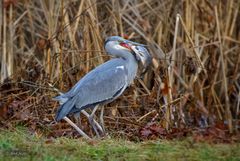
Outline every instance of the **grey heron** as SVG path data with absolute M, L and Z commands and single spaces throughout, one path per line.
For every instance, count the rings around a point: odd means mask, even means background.
M 138 68 L 138 62 L 142 63 L 144 67 L 147 67 L 151 61 L 151 57 L 147 50 L 144 47 L 145 45 L 130 41 L 118 36 L 111 36 L 105 40 L 104 46 L 107 54 L 116 57 L 100 65 L 88 73 L 80 80 L 66 93 L 54 98 L 61 104 L 56 114 L 56 122 L 62 119 L 69 114 L 80 113 L 82 109 L 90 108 L 94 109 L 91 115 L 91 117 L 96 110 L 98 105 L 103 105 L 111 102 L 120 96 L 123 92 L 133 81 L 136 76 Z

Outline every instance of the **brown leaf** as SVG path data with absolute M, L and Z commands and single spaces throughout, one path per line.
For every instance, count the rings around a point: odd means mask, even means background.
M 167 95 L 169 92 L 169 88 L 168 84 L 167 79 L 164 79 L 160 86 L 161 90 L 163 95 Z
M 154 130 L 154 134 L 155 133 L 158 135 L 166 135 L 166 130 L 165 129 L 161 127 L 156 125 L 152 125 L 150 128 L 153 132 Z
M 4 106 L 2 102 L 0 102 L 0 118 L 6 118 L 8 109 L 5 103 Z
M 146 128 L 143 128 L 140 132 L 141 136 L 146 138 L 150 136 L 151 134 L 152 136 L 152 131 Z
M 17 0 L 4 0 L 3 3 L 3 7 L 5 8 L 9 8 L 11 6 L 9 5 L 14 5 L 15 6 L 17 2 Z
M 54 139 L 52 138 L 48 138 L 50 139 L 45 140 L 45 144 L 50 144 L 54 143 Z

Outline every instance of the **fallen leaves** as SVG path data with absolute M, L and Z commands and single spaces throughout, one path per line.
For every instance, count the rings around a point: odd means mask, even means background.
M 219 122 L 221 123 L 218 123 L 214 126 L 209 127 L 200 129 L 197 129 L 193 131 L 193 137 L 194 141 L 199 142 L 219 143 L 228 143 L 239 142 L 240 140 L 240 134 L 230 134 L 228 130 L 228 128 L 226 124 Z
M 228 143 L 239 142 L 240 140 L 240 135 L 238 134 L 230 134 L 227 127 L 224 123 L 220 122 L 213 126 L 205 128 L 172 128 L 172 129 L 168 131 L 159 124 L 158 125 L 155 121 L 154 123 L 149 123 L 144 127 L 143 127 L 139 130 L 140 136 L 143 140 L 150 139 L 177 139 L 181 139 L 187 137 L 192 137 L 194 142 L 198 142 L 219 143 Z
M 0 122 L 4 127 L 8 127 L 8 125 L 21 124 L 29 128 L 30 131 L 34 134 L 46 135 L 49 138 L 53 138 L 63 136 L 68 136 L 76 138 L 79 137 L 78 133 L 63 121 L 58 123 L 54 122 L 54 108 L 56 104 L 49 95 L 44 94 L 44 90 L 38 90 L 38 93 L 34 93 L 35 89 L 31 86 L 31 87 L 24 86 L 19 83 L 15 83 L 9 80 L 0 86 L 1 91 L 0 95 L 2 99 L 0 101 Z M 123 134 L 130 139 L 134 140 L 141 139 L 139 140 L 160 139 L 181 139 L 187 137 L 192 137 L 195 142 L 226 143 L 230 143 L 240 140 L 240 134 L 229 134 L 227 124 L 222 121 L 216 123 L 210 126 L 206 126 L 203 128 L 199 128 L 195 126 L 188 126 L 184 124 L 178 127 L 173 127 L 168 130 L 160 123 L 159 119 L 162 115 L 155 110 L 154 115 L 150 115 L 140 122 L 138 126 L 134 126 L 134 120 L 123 116 L 124 119 L 120 119 L 118 109 L 111 108 L 111 110 L 105 111 L 111 113 L 112 117 L 119 119 L 117 120 L 111 123 L 106 120 L 106 127 L 114 127 L 115 123 L 119 125 L 115 127 L 114 131 L 121 131 L 121 129 L 125 129 Z M 146 106 L 154 105 L 156 101 L 153 95 L 146 96 L 134 103 L 134 101 L 125 103 L 136 105 L 135 112 L 140 111 L 139 104 Z M 196 120 L 200 112 L 202 114 L 208 114 L 203 105 L 197 99 L 196 103 L 188 104 L 197 106 L 199 108 L 193 108 L 194 106 L 189 107 L 189 113 L 195 114 Z M 86 120 L 83 119 L 81 125 L 84 131 L 91 131 Z M 183 97 L 186 98 L 182 103 L 183 108 L 186 108 L 185 104 L 189 103 L 189 97 Z M 124 116 L 129 114 L 125 114 L 128 110 L 128 108 L 124 108 L 122 112 Z M 46 141 L 46 145 L 52 142 L 52 140 Z M 141 114 L 148 113 L 148 110 Z M 193 121 L 190 125 L 194 125 Z M 147 125 L 143 126 L 144 122 Z M 128 99 L 129 102 L 132 99 Z
M 153 122 L 146 125 L 146 126 L 140 129 L 140 137 L 142 137 L 144 139 L 157 139 L 159 138 L 164 139 L 168 139 L 179 138 L 186 137 L 189 132 L 189 129 L 181 128 L 174 128 L 168 131 L 163 127 L 159 124 L 155 123 L 157 122 Z

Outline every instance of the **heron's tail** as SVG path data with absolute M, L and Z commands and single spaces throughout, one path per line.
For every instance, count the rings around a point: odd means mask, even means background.
M 56 121 L 60 121 L 62 119 L 67 115 L 68 115 L 70 111 L 71 111 L 75 104 L 75 99 L 73 98 L 68 100 L 66 102 L 60 106 L 57 112 L 55 117 Z
M 52 100 L 59 101 L 60 105 L 62 105 L 70 99 L 68 97 L 64 97 L 64 95 L 60 95 L 51 99 L 54 99 Z

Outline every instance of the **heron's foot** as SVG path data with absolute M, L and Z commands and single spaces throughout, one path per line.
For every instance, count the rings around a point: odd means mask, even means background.
M 100 136 L 95 123 L 94 124 L 94 120 L 92 116 L 89 117 L 89 122 L 91 125 L 98 138 L 100 138 Z

